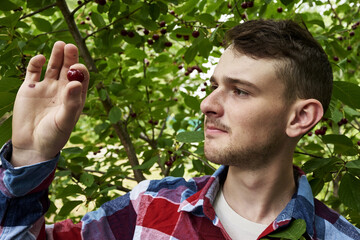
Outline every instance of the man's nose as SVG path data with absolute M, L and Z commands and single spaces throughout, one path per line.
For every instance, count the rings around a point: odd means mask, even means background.
M 223 105 L 224 97 L 222 92 L 221 89 L 217 88 L 212 92 L 202 101 L 200 106 L 201 110 L 206 116 L 210 117 L 210 116 L 214 117 L 218 117 L 222 116 L 224 112 Z

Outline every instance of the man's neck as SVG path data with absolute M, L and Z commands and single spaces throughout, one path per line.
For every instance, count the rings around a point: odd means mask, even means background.
M 234 166 L 230 166 L 223 188 L 225 198 L 231 208 L 244 218 L 257 223 L 266 224 L 270 224 L 285 207 L 292 197 L 296 190 L 296 187 L 294 179 L 292 163 L 291 161 L 274 162 L 265 168 L 252 171 L 244 170 Z

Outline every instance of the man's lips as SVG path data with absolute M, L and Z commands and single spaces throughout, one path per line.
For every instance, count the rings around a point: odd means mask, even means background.
M 222 133 L 226 133 L 228 132 L 224 129 L 213 125 L 206 125 L 205 130 L 206 133 L 209 134 Z

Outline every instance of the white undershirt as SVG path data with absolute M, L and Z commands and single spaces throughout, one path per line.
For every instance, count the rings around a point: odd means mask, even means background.
M 218 193 L 214 202 L 214 208 L 217 215 L 226 231 L 233 240 L 257 240 L 258 236 L 269 226 L 249 221 L 235 212 L 229 205 L 226 201 L 223 194 L 222 188 L 221 187 Z

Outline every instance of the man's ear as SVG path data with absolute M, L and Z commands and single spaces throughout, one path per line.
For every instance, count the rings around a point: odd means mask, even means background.
M 319 122 L 323 115 L 323 109 L 322 105 L 318 100 L 314 99 L 299 99 L 294 102 L 290 112 L 289 119 L 286 130 L 286 134 L 290 137 L 300 137 L 310 130 L 311 128 Z

